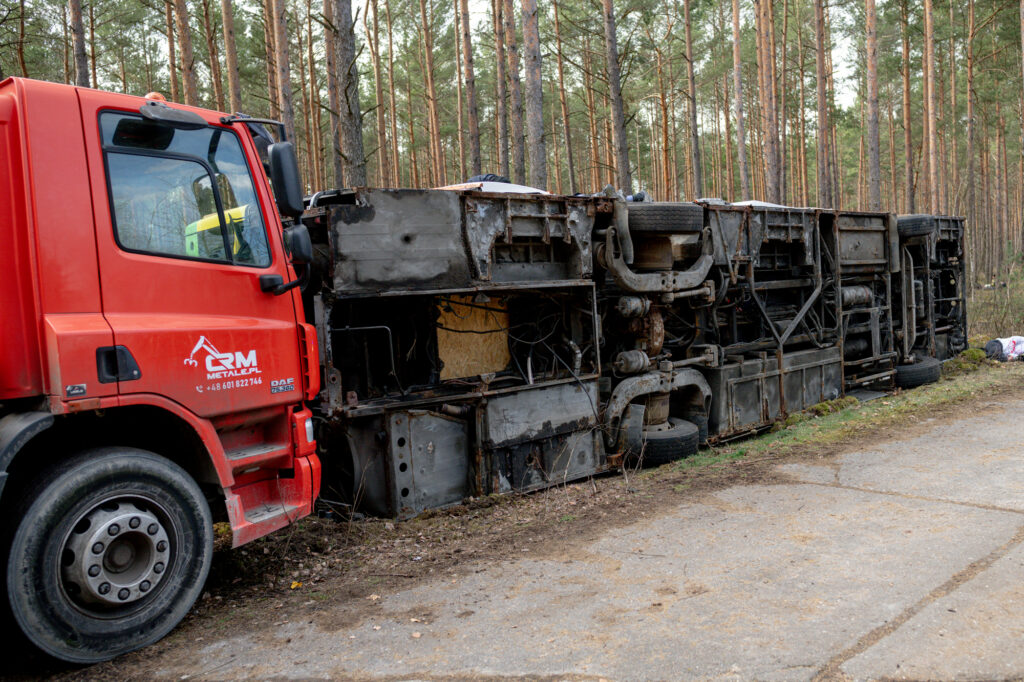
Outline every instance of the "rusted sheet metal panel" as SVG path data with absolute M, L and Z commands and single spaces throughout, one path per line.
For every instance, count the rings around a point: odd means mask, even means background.
M 889 227 L 889 215 L 854 212 L 841 212 L 836 214 L 835 220 L 838 234 L 840 266 L 849 274 L 856 272 L 881 272 L 890 270 L 891 265 L 890 261 L 891 255 Z
M 392 495 L 397 504 L 397 515 L 403 517 L 412 516 L 425 510 L 458 503 L 472 493 L 468 487 L 470 466 L 468 424 L 465 420 L 452 418 L 439 413 L 422 410 L 411 410 L 389 414 L 388 431 L 390 455 L 387 459 L 393 485 Z
M 329 206 L 334 292 L 339 296 L 385 292 L 460 289 L 499 283 L 583 280 L 591 276 L 593 264 L 591 237 L 598 209 L 595 200 L 551 195 L 526 195 L 447 190 L 358 189 L 345 202 Z
M 334 262 L 334 291 L 339 294 L 400 288 L 451 288 L 469 286 L 471 278 L 463 244 L 460 196 L 456 193 L 438 191 L 365 189 L 357 192 L 354 203 L 334 206 L 331 211 L 332 246 Z
M 802 250 L 800 264 L 813 265 L 817 256 L 813 248 L 815 231 L 817 227 L 815 210 L 756 204 L 746 205 L 706 205 L 709 226 L 714 244 L 715 265 L 726 265 L 737 262 L 753 261 L 757 267 L 770 267 L 770 263 L 761 263 L 762 245 L 767 242 L 784 242 Z
M 509 282 L 544 279 L 555 280 L 584 279 L 592 273 L 591 235 L 594 223 L 594 210 L 588 210 L 588 200 L 557 196 L 539 195 L 528 196 L 466 193 L 463 198 L 465 213 L 465 232 L 467 247 L 471 255 L 474 277 L 484 281 Z
M 483 438 L 485 444 L 491 447 L 498 447 L 545 438 L 554 434 L 596 427 L 597 420 L 598 390 L 596 381 L 565 384 L 519 392 L 490 399 L 486 406 L 486 432 Z
M 701 369 L 711 387 L 712 398 L 709 416 L 709 432 L 721 437 L 764 427 L 786 414 L 800 411 L 814 404 L 839 397 L 843 390 L 843 381 L 841 355 L 838 347 L 787 352 L 782 357 L 781 396 L 779 360 L 777 356 L 767 355 L 762 358 L 731 362 L 720 367 Z

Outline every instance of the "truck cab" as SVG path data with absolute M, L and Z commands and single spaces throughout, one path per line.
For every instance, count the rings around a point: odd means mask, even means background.
M 309 244 L 302 225 L 282 226 L 303 210 L 297 168 L 290 142 L 274 144 L 267 155 L 273 188 L 246 119 L 149 99 L 10 77 L 0 83 L 0 288 L 4 342 L 0 360 L 0 553 L 4 570 L 5 603 L 29 640 L 48 654 L 67 661 L 94 662 L 155 642 L 179 622 L 200 593 L 211 563 L 214 522 L 229 522 L 235 547 L 309 515 L 320 485 L 311 414 L 303 402 L 320 390 L 316 333 L 305 321 L 297 282 Z

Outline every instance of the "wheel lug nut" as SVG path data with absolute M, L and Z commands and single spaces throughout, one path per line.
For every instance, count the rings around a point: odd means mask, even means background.
M 121 530 L 119 524 L 112 524 L 108 529 L 108 534 L 112 536 L 116 536 Z
M 130 590 L 126 588 L 122 588 L 118 593 L 118 598 L 123 601 L 129 598 L 130 594 Z
M 153 523 L 152 523 L 148 525 L 147 529 L 147 533 L 150 535 L 154 535 L 158 532 L 158 528 L 157 524 Z
M 156 547 L 158 551 L 162 552 L 166 551 L 167 547 L 167 542 L 162 540 L 157 543 Z
M 105 595 L 109 593 L 111 589 L 111 584 L 104 582 L 99 586 L 98 590 L 101 595 Z
M 99 565 L 94 564 L 89 567 L 88 572 L 89 577 L 97 577 L 100 573 L 101 570 Z
M 162 573 L 163 572 L 165 567 L 163 562 L 157 562 L 153 567 L 153 571 L 158 574 Z
M 92 552 L 95 554 L 99 554 L 103 552 L 105 547 L 102 542 L 96 542 L 92 547 Z
M 140 591 L 145 592 L 146 592 L 150 589 L 151 585 L 152 584 L 148 581 L 142 581 L 139 586 Z
M 139 527 L 141 523 L 140 519 L 138 517 L 134 517 L 130 519 L 129 524 L 130 528 L 135 529 Z

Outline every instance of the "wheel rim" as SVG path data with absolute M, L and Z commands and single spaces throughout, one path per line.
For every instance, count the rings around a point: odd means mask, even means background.
M 62 543 L 60 580 L 63 593 L 77 609 L 92 617 L 121 617 L 150 600 L 159 590 L 174 558 L 173 527 L 165 510 L 152 499 L 135 495 L 114 495 L 94 504 L 77 519 Z

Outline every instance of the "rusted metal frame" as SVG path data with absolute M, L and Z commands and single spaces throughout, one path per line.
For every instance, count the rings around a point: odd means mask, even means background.
M 637 273 L 631 270 L 621 254 L 616 253 L 615 246 L 616 228 L 609 227 L 606 233 L 604 248 L 604 258 L 606 266 L 618 285 L 627 291 L 635 293 L 668 293 L 695 288 L 703 283 L 713 264 L 710 242 L 705 238 L 702 254 L 689 270 L 643 273 Z
M 729 270 L 731 284 L 735 285 L 738 280 L 738 273 L 735 266 L 736 256 L 743 240 L 741 236 L 745 234 L 749 235 L 749 221 L 752 214 L 752 209 L 749 205 L 742 208 L 743 218 L 737 231 L 736 242 L 730 250 L 725 242 L 724 232 L 721 228 L 721 218 L 719 213 L 724 211 L 735 212 L 735 208 L 728 208 L 709 205 L 705 207 L 714 221 L 709 227 L 711 231 L 712 239 L 716 238 L 724 256 Z
M 638 397 L 655 393 L 667 393 L 686 386 L 695 386 L 701 391 L 705 410 L 711 401 L 711 389 L 703 375 L 696 370 L 688 367 L 677 368 L 670 364 L 669 368 L 626 378 L 616 386 L 604 410 L 604 421 L 608 428 L 606 438 L 609 446 L 617 442 L 619 428 L 622 415 L 630 403 Z
M 490 396 L 495 396 L 552 386 L 561 384 L 598 379 L 600 375 L 592 372 L 574 377 L 569 377 L 558 379 L 552 379 L 530 385 L 520 385 L 497 389 L 485 389 L 460 393 L 438 395 L 434 394 L 411 400 L 401 400 L 392 398 L 380 399 L 354 406 L 345 407 L 342 411 L 347 418 L 357 418 L 381 414 L 394 410 L 422 407 L 443 403 L 462 402 L 484 399 Z

